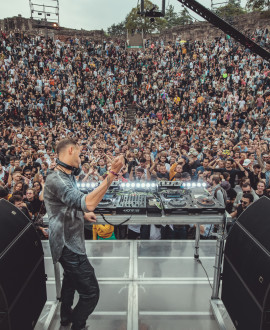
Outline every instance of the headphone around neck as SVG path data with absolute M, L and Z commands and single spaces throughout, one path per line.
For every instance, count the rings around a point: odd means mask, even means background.
M 72 171 L 72 173 L 71 174 L 75 176 L 77 176 L 81 173 L 81 169 L 80 165 L 79 168 L 74 167 L 67 164 L 63 162 L 58 159 L 56 159 L 56 163 L 61 166 L 67 169 Z

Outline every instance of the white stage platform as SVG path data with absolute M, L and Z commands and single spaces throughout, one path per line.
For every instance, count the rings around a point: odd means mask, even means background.
M 89 329 L 102 330 L 206 330 L 226 329 L 228 330 L 235 329 L 223 305 L 218 299 L 212 307 L 218 309 L 214 318 L 210 302 L 212 290 L 202 267 L 194 257 L 195 241 L 134 241 L 86 241 L 87 255 L 96 272 L 100 287 L 100 300 L 93 314 L 88 319 Z M 48 277 L 47 286 L 48 301 L 34 330 L 57 329 L 69 329 L 60 327 L 59 306 L 57 299 L 54 269 L 47 240 L 43 242 L 45 257 L 45 266 Z M 211 284 L 213 280 L 216 249 L 216 241 L 200 241 L 200 258 L 209 276 Z M 217 315 L 220 315 L 220 320 L 216 321 Z M 62 268 L 59 274 L 62 275 Z

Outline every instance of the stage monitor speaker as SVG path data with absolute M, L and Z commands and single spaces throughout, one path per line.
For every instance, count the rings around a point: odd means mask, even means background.
M 3 199 L 0 199 L 0 210 L 1 214 L 0 223 L 0 330 L 33 329 L 47 300 L 46 289 L 46 278 L 44 264 L 44 256 L 41 241 L 31 221 L 18 209 L 14 205 Z
M 263 197 L 257 201 L 250 205 L 240 216 L 232 228 L 228 236 L 226 243 L 223 269 L 222 292 L 221 298 L 236 328 L 240 330 L 263 330 L 270 329 L 270 221 L 269 217 L 270 211 L 270 199 Z

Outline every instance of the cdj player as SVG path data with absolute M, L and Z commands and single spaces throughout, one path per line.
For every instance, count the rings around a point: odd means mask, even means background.
M 191 214 L 192 213 L 209 214 L 224 213 L 225 211 L 225 207 L 216 199 L 212 196 L 208 195 L 198 195 L 192 194 L 193 205 L 190 209 Z
M 190 195 L 185 191 L 163 190 L 165 191 L 160 192 L 160 194 L 163 205 L 165 215 L 174 214 L 187 214 L 189 213 L 189 209 L 192 203 L 191 198 L 190 200 Z
M 100 202 L 96 208 L 94 212 L 96 213 L 109 214 L 115 213 L 116 209 L 116 193 L 112 193 L 108 192 L 103 196 L 103 198 Z

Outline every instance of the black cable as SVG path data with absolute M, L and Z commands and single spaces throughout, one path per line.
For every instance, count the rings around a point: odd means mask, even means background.
M 208 281 L 211 288 L 212 290 L 213 288 L 211 283 L 207 272 L 200 259 L 199 258 L 195 260 L 202 266 L 202 267 L 206 275 Z
M 108 221 L 108 219 L 107 221 L 105 217 L 101 212 L 100 214 L 105 222 L 110 225 L 113 226 L 117 227 L 122 225 L 127 222 L 131 219 L 132 215 L 121 223 L 119 224 L 113 224 Z

